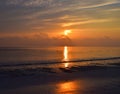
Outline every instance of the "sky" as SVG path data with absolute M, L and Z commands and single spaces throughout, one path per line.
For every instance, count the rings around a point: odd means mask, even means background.
M 120 46 L 120 0 L 0 0 L 0 47 L 26 47 L 53 46 L 62 46 L 66 45 L 81 46 Z M 65 36 L 64 33 L 65 30 L 70 30 L 72 31 L 69 35 Z

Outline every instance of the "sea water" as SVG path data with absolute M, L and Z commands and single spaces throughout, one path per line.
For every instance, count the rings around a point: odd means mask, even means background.
M 23 64 L 29 64 L 29 63 L 34 65 L 34 63 L 44 64 L 49 63 L 49 64 L 56 63 L 60 63 L 66 61 L 75 61 L 90 60 L 92 61 L 96 59 L 104 59 L 102 58 L 107 59 L 116 58 L 120 57 L 120 47 L 72 47 L 65 46 L 61 47 L 52 47 L 36 48 L 0 48 L 0 65 L 6 65 Z

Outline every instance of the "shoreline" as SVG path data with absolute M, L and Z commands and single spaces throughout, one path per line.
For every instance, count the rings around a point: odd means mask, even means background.
M 0 67 L 13 67 L 22 66 L 35 65 L 48 65 L 46 64 L 50 65 L 55 64 L 68 63 L 77 63 L 84 62 L 88 62 L 92 61 L 90 62 L 94 61 L 92 62 L 98 61 L 102 61 L 115 60 L 120 60 L 120 57 L 108 57 L 104 58 L 100 57 L 102 58 L 96 58 L 86 59 L 82 59 L 78 60 L 80 59 L 75 60 L 61 61 L 23 61 L 22 63 L 22 60 L 20 64 L 20 61 L 18 64 L 14 62 L 12 62 L 14 63 L 8 62 L 12 64 L 0 64 Z M 28 62 L 30 63 L 25 63 Z M 34 63 L 33 64 L 33 62 L 34 62 Z

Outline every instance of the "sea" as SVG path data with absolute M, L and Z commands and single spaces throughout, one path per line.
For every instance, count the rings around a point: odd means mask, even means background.
M 79 65 L 94 64 L 105 64 L 119 62 L 120 60 L 120 47 L 74 47 L 64 46 L 62 47 L 51 47 L 33 48 L 26 48 L 20 47 L 22 48 L 14 47 L 16 48 L 12 47 L 11 48 L 7 47 L 5 48 L 1 47 L 0 50 L 0 67 L 9 66 L 25 66 L 32 65 L 30 66 L 49 67 L 49 66 L 56 67 L 56 66 L 63 67 L 67 67 L 75 65 Z

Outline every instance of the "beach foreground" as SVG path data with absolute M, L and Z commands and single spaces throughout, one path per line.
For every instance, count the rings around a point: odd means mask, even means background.
M 87 66 L 73 66 L 69 68 L 56 68 L 58 69 L 48 68 L 30 69 L 22 70 L 14 69 L 14 71 L 10 71 L 8 68 L 9 72 L 4 71 L 4 69 L 1 69 L 1 74 L 3 73 L 7 75 L 0 75 L 0 94 L 120 94 L 120 71 L 119 62 L 118 64 L 114 64 L 114 63 L 108 66 L 95 65 Z

